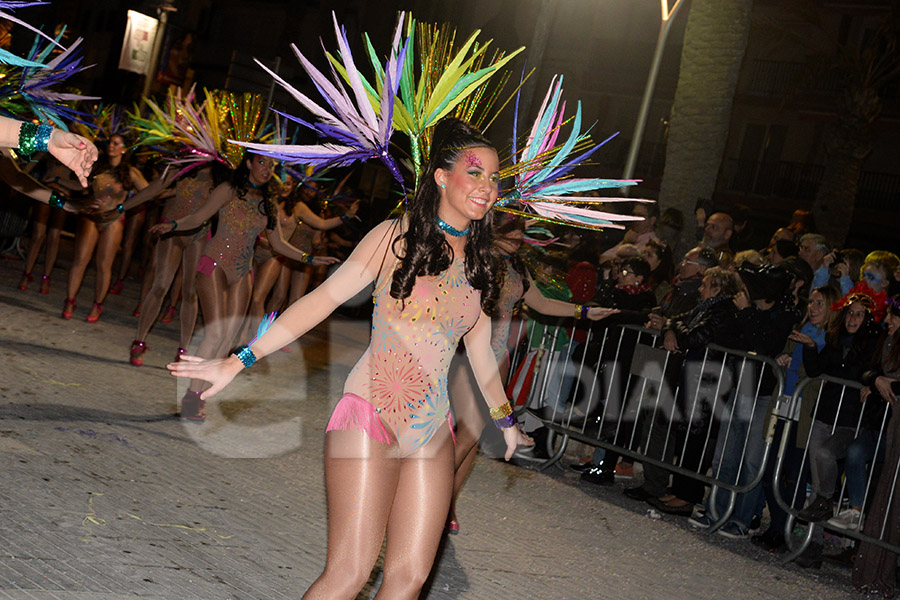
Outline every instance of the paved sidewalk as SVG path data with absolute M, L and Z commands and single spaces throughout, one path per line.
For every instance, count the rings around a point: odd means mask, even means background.
M 56 270 L 50 295 L 16 289 L 22 262 L 0 259 L 0 585 L 0 599 L 30 600 L 211 599 L 298 599 L 323 566 L 326 538 L 322 451 L 324 426 L 345 376 L 361 352 L 369 325 L 337 316 L 308 335 L 303 342 L 260 363 L 224 396 L 205 425 L 184 424 L 173 418 L 180 389 L 163 368 L 177 348 L 177 323 L 157 324 L 149 339 L 145 367 L 128 365 L 128 348 L 134 335 L 137 282 L 128 281 L 123 295 L 109 297 L 99 324 L 85 323 L 94 281 L 86 279 L 73 320 L 60 319 L 65 271 Z M 481 457 L 458 506 L 462 532 L 444 543 L 427 599 L 542 599 L 853 598 L 848 572 L 831 566 L 814 573 L 787 566 L 751 547 L 692 532 L 675 520 L 653 520 L 615 489 L 590 487 L 558 469 L 546 475 Z M 377 571 L 362 598 L 369 598 L 377 584 Z

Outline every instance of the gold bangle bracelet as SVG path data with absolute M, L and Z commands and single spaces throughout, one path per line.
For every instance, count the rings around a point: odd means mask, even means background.
M 489 413 L 492 419 L 501 419 L 508 416 L 513 413 L 510 403 L 506 401 L 506 403 L 498 407 L 489 408 Z

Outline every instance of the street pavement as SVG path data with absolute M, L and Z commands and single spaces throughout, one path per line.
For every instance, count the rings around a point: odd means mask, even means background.
M 136 324 L 137 282 L 128 280 L 122 295 L 108 297 L 100 323 L 85 323 L 93 289 L 93 266 L 78 297 L 78 308 L 72 321 L 61 320 L 66 264 L 63 252 L 48 295 L 16 289 L 22 261 L 0 259 L 0 599 L 29 600 L 214 599 L 298 599 L 323 568 L 326 540 L 323 464 L 323 429 L 344 379 L 364 347 L 369 323 L 335 315 L 284 352 L 278 352 L 241 376 L 212 407 L 205 425 L 183 423 L 172 417 L 184 387 L 163 369 L 177 348 L 177 321 L 154 326 L 144 367 L 131 367 L 127 355 Z M 580 482 L 576 474 L 556 467 L 541 472 L 480 457 L 458 504 L 461 533 L 444 540 L 425 599 L 541 599 L 856 598 L 847 570 L 827 564 L 821 571 L 803 571 L 749 545 L 690 530 L 683 519 L 647 516 L 647 507 L 622 496 L 622 484 L 603 489 Z M 378 566 L 360 598 L 371 598 L 378 586 Z

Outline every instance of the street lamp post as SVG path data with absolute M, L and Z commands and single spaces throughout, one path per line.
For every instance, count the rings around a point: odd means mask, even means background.
M 676 0 L 670 9 L 668 0 L 660 0 L 662 18 L 655 50 L 643 97 L 631 142 L 622 179 L 629 179 L 633 178 L 634 168 L 642 139 L 658 74 L 664 48 L 671 26 L 672 18 L 683 4 L 683 0 Z

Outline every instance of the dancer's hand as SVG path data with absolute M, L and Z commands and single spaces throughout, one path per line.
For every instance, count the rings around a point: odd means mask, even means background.
M 79 135 L 54 128 L 49 139 L 47 148 L 49 153 L 74 172 L 83 187 L 87 187 L 91 169 L 98 156 L 98 151 L 92 142 Z
M 518 426 L 509 427 L 502 430 L 507 447 L 504 460 L 509 461 L 512 457 L 518 446 L 533 446 L 535 442 L 532 438 L 520 430 Z
M 313 256 L 311 264 L 315 266 L 320 266 L 331 265 L 340 262 L 340 259 L 334 257 L 326 256 Z
M 223 389 L 244 367 L 243 363 L 234 355 L 221 359 L 204 359 L 200 357 L 188 355 L 182 355 L 179 361 L 167 364 L 167 368 L 177 377 L 183 377 L 202 380 L 211 383 L 211 387 L 204 391 L 201 395 L 201 399 L 208 399 Z
M 149 228 L 149 233 L 153 236 L 159 236 L 173 231 L 175 227 L 172 221 L 166 222 L 161 222 Z
M 590 307 L 587 312 L 587 318 L 591 320 L 600 320 L 605 318 L 611 315 L 619 313 L 619 309 L 614 308 L 596 307 Z

